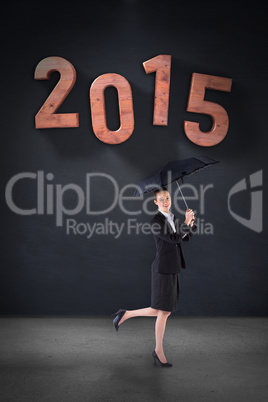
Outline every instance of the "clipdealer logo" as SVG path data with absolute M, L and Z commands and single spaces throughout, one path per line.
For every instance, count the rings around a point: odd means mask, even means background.
M 104 173 L 86 173 L 85 190 L 75 183 L 70 183 L 65 185 L 53 183 L 54 177 L 53 173 L 46 173 L 43 171 L 37 171 L 37 173 L 29 172 L 22 172 L 15 175 L 9 180 L 6 186 L 5 194 L 7 206 L 15 213 L 23 216 L 32 215 L 55 215 L 56 227 L 62 227 L 66 220 L 66 234 L 83 235 L 90 239 L 94 234 L 99 235 L 109 234 L 117 238 L 122 234 L 124 229 L 129 234 L 151 234 L 150 222 L 146 222 L 142 223 L 132 217 L 144 213 L 147 215 L 154 215 L 156 211 L 153 201 L 154 197 L 153 193 L 148 198 L 147 194 L 145 200 L 143 196 L 133 198 L 133 195 L 138 186 L 135 184 L 128 184 L 119 189 L 118 183 L 111 175 Z M 202 218 L 205 213 L 205 197 L 208 190 L 214 188 L 213 184 L 204 185 L 200 184 L 199 189 L 190 184 L 184 184 L 181 188 L 188 188 L 193 194 L 186 199 L 198 201 L 197 233 L 210 235 L 214 233 L 213 225 Z M 110 205 L 105 209 L 94 211 L 92 209 L 91 200 L 92 186 L 96 178 L 107 179 L 113 187 L 110 197 Z M 36 198 L 35 205 L 31 208 L 26 209 L 21 207 L 18 199 L 14 200 L 14 190 L 17 183 L 25 180 L 30 180 L 36 188 Z M 111 221 L 107 216 L 118 205 L 121 212 L 131 217 L 120 223 Z M 179 205 L 182 199 L 178 188 L 173 193 L 173 197 L 172 209 L 182 215 L 185 215 L 185 209 L 180 209 Z M 96 216 L 98 220 L 89 222 L 79 222 L 73 217 L 81 212 L 84 208 L 87 215 Z M 75 194 L 76 202 L 74 208 L 68 208 L 64 205 L 70 196 L 70 192 L 73 192 L 71 199 Z M 132 202 L 127 210 L 127 201 L 138 201 L 138 208 L 134 208 Z M 104 215 L 105 219 L 100 218 Z
M 63 226 L 63 220 L 65 216 L 73 216 L 79 214 L 86 205 L 86 214 L 93 216 L 107 215 L 117 204 L 124 214 L 132 216 L 139 215 L 143 212 L 148 215 L 152 215 L 156 212 L 149 210 L 149 205 L 152 205 L 153 196 L 149 197 L 144 201 L 143 197 L 135 198 L 126 195 L 127 190 L 132 189 L 133 191 L 137 188 L 137 184 L 127 184 L 120 191 L 116 180 L 110 175 L 103 173 L 86 173 L 86 192 L 78 185 L 74 183 L 70 183 L 65 185 L 57 184 L 53 184 L 54 175 L 50 173 L 45 174 L 42 170 L 36 173 L 30 172 L 22 172 L 15 175 L 7 182 L 5 194 L 6 202 L 11 211 L 22 216 L 29 215 L 55 215 L 56 223 L 57 228 Z M 228 211 L 233 218 L 242 225 L 260 234 L 263 229 L 263 190 L 260 188 L 263 183 L 263 171 L 259 170 L 249 176 L 249 182 L 250 192 L 248 190 L 246 178 L 244 178 L 234 185 L 230 190 L 227 197 Z M 126 228 L 127 233 L 146 234 L 150 233 L 149 223 L 141 223 L 134 219 L 129 219 L 121 224 L 111 221 L 106 216 L 104 221 L 93 222 L 89 223 L 85 222 L 78 223 L 75 219 L 66 219 L 66 230 L 67 234 L 74 234 L 85 235 L 90 238 L 95 234 L 111 234 L 117 239 Z M 112 183 L 114 191 L 114 197 L 108 208 L 96 211 L 92 211 L 90 198 L 91 186 L 91 179 L 95 177 L 101 177 L 107 179 Z M 199 192 L 192 184 L 183 184 L 182 188 L 189 188 L 193 195 L 184 198 L 191 200 L 199 201 L 198 217 L 196 222 L 199 234 L 213 234 L 214 232 L 212 224 L 199 217 L 205 214 L 205 194 L 209 189 L 214 188 L 213 183 L 206 186 L 200 185 Z M 13 189 L 17 182 L 28 179 L 35 181 L 37 198 L 35 207 L 28 209 L 22 208 L 14 202 L 13 195 Z M 248 219 L 233 211 L 231 207 L 231 198 L 240 192 L 244 192 L 247 198 L 250 194 L 251 205 L 250 216 Z M 64 205 L 64 198 L 69 196 L 65 193 L 71 191 L 76 194 L 77 202 L 73 208 L 66 208 Z M 182 215 L 186 212 L 180 209 L 178 201 L 182 201 L 177 189 L 173 195 L 173 208 Z M 142 205 L 142 209 L 133 210 L 133 204 L 130 210 L 126 208 L 125 202 L 130 200 L 143 201 Z

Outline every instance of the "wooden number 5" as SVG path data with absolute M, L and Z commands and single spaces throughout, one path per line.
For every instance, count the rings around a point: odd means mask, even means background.
M 79 114 L 75 113 L 55 114 L 55 113 L 66 98 L 75 84 L 76 78 L 76 71 L 71 63 L 63 58 L 59 57 L 49 57 L 40 61 L 35 70 L 34 79 L 39 80 L 45 80 L 49 79 L 52 72 L 57 71 L 60 73 L 60 79 L 56 86 L 38 112 L 35 117 L 35 125 L 36 129 L 43 128 L 79 127 Z
M 218 90 L 227 92 L 231 92 L 232 79 L 203 74 L 193 73 L 192 76 L 191 87 L 188 100 L 187 111 L 204 114 L 211 116 L 213 123 L 212 129 L 208 132 L 204 132 L 199 129 L 199 123 L 187 121 L 184 122 L 184 128 L 186 136 L 194 143 L 200 146 L 213 146 L 219 143 L 223 140 L 227 133 L 229 125 L 229 119 L 226 110 L 218 104 L 204 100 L 206 87 L 208 89 Z

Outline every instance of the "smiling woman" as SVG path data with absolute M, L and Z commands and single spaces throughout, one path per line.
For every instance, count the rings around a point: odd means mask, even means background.
M 167 361 L 163 348 L 163 341 L 166 323 L 168 316 L 174 311 L 178 310 L 178 302 L 180 291 L 180 282 L 179 273 L 182 268 L 186 268 L 181 246 L 181 241 L 188 241 L 196 228 L 194 224 L 194 212 L 190 209 L 187 210 L 185 216 L 185 222 L 181 225 L 170 211 L 171 203 L 171 197 L 166 188 L 160 188 L 154 191 L 154 202 L 158 207 L 158 211 L 151 221 L 151 229 L 154 236 L 156 247 L 156 255 L 152 265 L 151 292 L 151 306 L 146 308 L 131 310 L 120 309 L 115 315 L 113 322 L 116 330 L 118 331 L 120 325 L 127 319 L 139 316 L 150 316 L 157 317 L 155 325 L 155 349 L 152 353 L 154 363 L 158 362 L 163 367 L 172 367 L 172 364 Z

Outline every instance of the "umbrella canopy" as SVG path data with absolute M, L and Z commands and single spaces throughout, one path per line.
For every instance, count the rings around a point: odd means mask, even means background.
M 148 193 L 175 181 L 176 181 L 179 187 L 178 181 L 179 179 L 183 180 L 183 177 L 190 175 L 203 169 L 219 162 L 210 158 L 202 156 L 194 157 L 182 160 L 173 161 L 168 163 L 157 171 L 151 175 L 142 180 L 138 185 L 138 187 L 135 191 L 133 197 L 138 197 L 144 193 Z

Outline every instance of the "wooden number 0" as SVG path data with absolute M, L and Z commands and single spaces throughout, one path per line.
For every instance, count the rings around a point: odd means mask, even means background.
M 35 125 L 36 129 L 43 128 L 79 127 L 79 114 L 75 113 L 55 114 L 55 113 L 66 98 L 75 84 L 76 78 L 76 71 L 71 63 L 63 58 L 59 57 L 49 57 L 40 61 L 35 70 L 34 79 L 39 80 L 45 80 L 49 79 L 52 72 L 57 71 L 60 73 L 60 79 L 59 81 L 35 117 Z
M 109 144 L 118 144 L 124 142 L 131 136 L 134 129 L 134 117 L 132 95 L 130 84 L 123 76 L 113 73 L 109 73 L 99 76 L 92 84 L 90 90 L 90 97 L 92 121 L 93 130 L 96 136 L 103 142 Z M 105 89 L 110 86 L 114 86 L 118 90 L 119 110 L 121 126 L 117 131 L 111 131 L 107 126 L 104 93 Z

